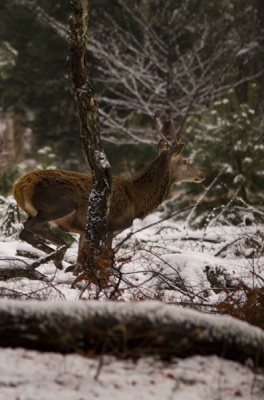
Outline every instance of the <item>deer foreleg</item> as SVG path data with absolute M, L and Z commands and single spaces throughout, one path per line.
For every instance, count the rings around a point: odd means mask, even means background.
M 83 250 L 85 242 L 85 235 L 80 235 L 78 247 L 78 252 L 77 259 L 75 265 L 73 265 L 67 268 L 65 272 L 71 272 L 76 276 L 80 273 L 82 272 L 83 252 Z M 109 248 L 112 248 L 113 233 L 112 232 L 108 232 L 108 237 L 107 244 Z

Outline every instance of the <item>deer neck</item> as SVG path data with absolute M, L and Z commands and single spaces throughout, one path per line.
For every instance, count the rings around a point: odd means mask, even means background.
M 167 152 L 163 152 L 148 166 L 134 177 L 131 182 L 133 187 L 134 202 L 135 208 L 135 218 L 139 218 L 142 219 L 149 214 L 156 210 L 156 209 L 164 200 L 168 194 L 171 186 L 168 164 L 168 156 Z

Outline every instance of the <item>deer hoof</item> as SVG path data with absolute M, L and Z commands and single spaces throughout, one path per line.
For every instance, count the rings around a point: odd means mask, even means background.
M 65 273 L 72 272 L 74 271 L 75 266 L 73 265 L 71 265 L 65 269 Z
M 82 267 L 79 265 L 70 265 L 70 266 L 66 268 L 65 273 L 69 272 L 73 272 L 71 273 L 75 276 L 78 276 L 82 271 Z

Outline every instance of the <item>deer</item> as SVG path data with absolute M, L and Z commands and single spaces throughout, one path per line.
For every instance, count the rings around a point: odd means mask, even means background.
M 52 253 L 54 249 L 44 242 L 43 239 L 57 246 L 64 246 L 65 250 L 61 257 L 53 260 L 55 265 L 59 269 L 63 269 L 62 262 L 66 248 L 66 242 L 60 235 L 50 230 L 48 225 L 57 227 L 65 231 L 80 234 L 78 254 L 74 270 L 80 269 L 81 255 L 85 240 L 85 231 L 89 198 L 92 188 L 92 175 L 78 172 L 59 169 L 37 170 L 26 174 L 19 178 L 13 188 L 13 195 L 19 207 L 28 214 L 28 218 L 24 224 L 24 228 L 19 235 L 20 240 L 24 241 L 48 254 Z M 108 246 L 112 247 L 112 239 L 132 225 L 134 220 L 138 218 L 142 220 L 157 209 L 167 197 L 173 184 L 180 182 L 188 182 L 201 183 L 205 178 L 204 173 L 193 167 L 190 163 L 182 154 L 185 144 L 178 140 L 174 123 L 171 118 L 171 125 L 175 143 L 171 144 L 162 133 L 154 115 L 154 121 L 157 132 L 161 138 L 158 147 L 158 155 L 155 160 L 130 179 L 126 179 L 118 175 L 114 176 L 114 184 L 110 209 L 108 217 Z

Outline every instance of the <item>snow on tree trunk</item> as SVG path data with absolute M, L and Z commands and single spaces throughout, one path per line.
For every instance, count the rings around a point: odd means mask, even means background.
M 112 175 L 110 166 L 100 142 L 99 115 L 98 108 L 94 98 L 94 94 L 86 64 L 86 52 L 89 12 L 89 0 L 73 0 L 71 3 L 71 12 L 70 23 L 71 35 L 69 41 L 69 55 L 68 64 L 69 74 L 72 84 L 73 93 L 78 109 L 80 121 L 81 133 L 81 141 L 86 161 L 90 166 L 92 172 L 93 182 L 93 189 L 90 196 L 87 220 L 86 233 L 83 257 L 83 266 L 85 270 L 94 268 L 96 271 L 96 262 L 93 262 L 91 256 L 91 248 L 93 253 L 100 254 L 107 246 L 107 217 L 110 209 L 112 189 Z

